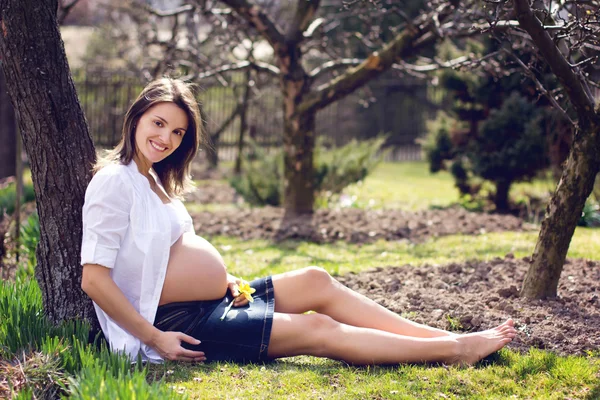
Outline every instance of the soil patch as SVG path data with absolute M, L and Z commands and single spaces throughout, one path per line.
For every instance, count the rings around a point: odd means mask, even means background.
M 185 196 L 185 201 L 194 202 L 202 204 L 209 204 L 213 203 L 220 204 L 237 204 L 243 201 L 242 197 L 236 193 L 236 191 L 227 183 L 211 181 L 209 180 L 199 185 L 195 191 Z M 219 173 L 216 169 L 214 173 Z M 211 173 L 210 171 L 206 173 Z
M 509 253 L 504 259 L 496 258 L 488 262 L 474 261 L 437 266 L 426 265 L 419 267 L 408 266 L 379 268 L 356 274 L 352 273 L 339 277 L 339 281 L 397 313 L 417 322 L 448 330 L 459 330 L 464 332 L 484 330 L 503 322 L 508 318 L 513 318 L 520 333 L 507 347 L 524 353 L 531 347 L 550 350 L 562 355 L 573 354 L 585 354 L 585 350 L 598 350 L 600 344 L 600 262 L 580 259 L 567 259 L 562 273 L 558 291 L 558 298 L 553 300 L 529 300 L 518 297 L 518 291 L 529 266 L 529 258 L 516 259 Z
M 522 220 L 511 215 L 490 214 L 469 212 L 459 207 L 440 210 L 426 210 L 415 212 L 399 210 L 366 210 L 350 208 L 335 210 L 322 209 L 317 211 L 311 216 L 289 219 L 284 219 L 284 212 L 283 208 L 266 207 L 262 208 L 198 212 L 192 214 L 196 231 L 201 236 L 227 235 L 244 239 L 271 239 L 276 240 L 295 239 L 312 241 L 318 243 L 326 243 L 342 240 L 354 243 L 368 243 L 379 239 L 392 240 L 407 239 L 416 242 L 432 237 L 453 234 L 481 234 L 489 232 L 510 231 L 521 231 L 534 228 Z

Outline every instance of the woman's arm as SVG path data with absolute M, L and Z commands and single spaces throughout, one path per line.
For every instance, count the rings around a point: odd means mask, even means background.
M 96 304 L 108 315 L 123 328 L 149 346 L 157 350 L 163 358 L 171 360 L 196 361 L 205 361 L 205 356 L 203 352 L 185 349 L 181 345 L 181 340 L 196 346 L 200 341 L 181 332 L 163 332 L 152 325 L 138 313 L 110 276 L 110 269 L 97 264 L 84 264 L 83 269 L 81 287 Z

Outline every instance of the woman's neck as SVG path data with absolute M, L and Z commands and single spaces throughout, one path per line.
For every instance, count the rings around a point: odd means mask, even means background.
M 154 181 L 154 179 L 150 173 L 151 172 L 149 172 L 152 166 L 152 163 L 145 159 L 145 157 L 141 156 L 141 158 L 138 154 L 134 154 L 133 160 L 136 164 L 140 173 L 152 181 Z

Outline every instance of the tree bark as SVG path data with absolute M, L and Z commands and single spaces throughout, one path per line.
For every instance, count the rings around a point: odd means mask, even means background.
M 95 152 L 71 76 L 56 20 L 57 0 L 0 0 L 0 53 L 3 59 L 3 69 L 7 79 L 8 91 L 17 115 L 24 146 L 30 161 L 38 211 L 40 219 L 40 240 L 37 251 L 38 263 L 35 274 L 42 292 L 45 312 L 51 321 L 56 322 L 78 318 L 95 322 L 95 317 L 91 301 L 80 288 L 81 273 L 80 254 L 82 227 L 81 215 L 85 190 L 92 175 L 91 166 L 95 160 Z
M 314 152 L 315 140 L 316 111 L 312 110 L 300 112 L 299 107 L 309 92 L 312 83 L 301 63 L 302 54 L 299 43 L 291 45 L 285 55 L 279 59 L 279 66 L 281 70 L 280 80 L 283 96 L 284 130 L 284 198 L 285 218 L 289 219 L 299 215 L 312 214 L 315 197 L 313 156 Z
M 600 118 L 586 126 L 584 131 L 576 133 L 572 148 L 560 181 L 546 211 L 546 216 L 542 223 L 540 232 L 533 255 L 531 265 L 525 277 L 521 291 L 521 295 L 530 298 L 543 299 L 556 297 L 559 279 L 566 257 L 572 236 L 582 212 L 586 200 L 592 191 L 596 175 L 600 168 Z
M 496 182 L 496 191 L 494 201 L 497 212 L 507 212 L 509 209 L 509 193 L 510 187 L 512 182 L 503 180 Z
M 2 125 L 0 132 L 0 179 L 11 176 L 16 174 L 16 130 L 16 124 L 14 112 L 9 96 L 7 92 L 6 81 L 0 68 L 0 121 Z M 0 57 L 0 64 L 2 63 Z
M 315 140 L 315 125 L 316 117 L 315 113 L 307 113 L 285 119 L 284 124 L 285 133 L 284 138 L 284 198 L 285 220 L 300 215 L 312 213 L 315 198 L 314 177 L 314 167 L 313 163 Z
M 541 299 L 556 297 L 559 279 L 574 230 L 582 212 L 586 200 L 592 191 L 595 177 L 600 167 L 600 109 L 588 95 L 580 76 L 573 71 L 570 64 L 532 11 L 530 4 L 527 0 L 514 0 L 513 4 L 520 27 L 528 33 L 536 47 L 564 88 L 569 100 L 577 114 L 578 124 L 569 156 L 556 190 L 547 208 L 546 217 L 543 222 L 532 258 L 532 263 L 526 275 L 520 294 L 528 298 Z

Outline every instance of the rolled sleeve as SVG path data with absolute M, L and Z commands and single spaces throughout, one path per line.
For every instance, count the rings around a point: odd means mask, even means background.
M 117 169 L 105 167 L 94 176 L 90 182 L 86 191 L 84 207 L 82 211 L 83 227 L 81 258 L 81 264 L 98 264 L 110 268 L 114 268 L 117 255 L 129 226 L 129 219 L 132 201 L 131 194 L 131 187 L 125 184 Z

